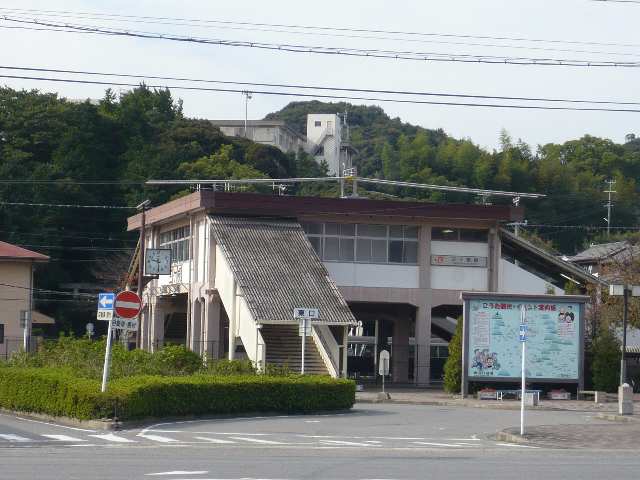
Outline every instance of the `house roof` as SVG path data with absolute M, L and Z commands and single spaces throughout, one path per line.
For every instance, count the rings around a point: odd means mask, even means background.
M 45 255 L 35 252 L 26 249 L 15 245 L 0 241 L 0 260 L 5 260 L 9 259 L 14 260 L 24 260 L 43 261 L 48 261 L 49 257 Z
M 300 224 L 296 222 L 263 219 L 211 216 L 213 233 L 228 262 L 255 321 L 259 323 L 294 322 L 293 314 L 294 308 L 319 308 L 319 323 L 332 324 L 351 324 L 357 321 L 306 237 Z
M 425 202 L 390 200 L 375 200 L 363 198 L 338 198 L 270 195 L 250 193 L 234 193 L 202 190 L 151 209 L 146 212 L 146 225 L 168 220 L 198 210 L 207 210 L 210 214 L 236 216 L 268 216 L 286 218 L 337 216 L 347 218 L 351 216 L 367 217 L 384 221 L 391 219 L 421 222 L 427 220 L 446 222 L 454 220 L 487 221 L 520 221 L 523 216 L 523 208 L 508 205 L 442 204 Z M 128 231 L 140 228 L 141 213 L 128 218 Z
M 627 249 L 631 245 L 625 241 L 617 241 L 619 242 L 614 242 L 592 245 L 588 248 L 569 258 L 569 261 L 576 263 L 587 263 L 596 261 L 600 261 L 613 256 Z
M 505 229 L 501 229 L 500 234 L 503 241 L 529 252 L 535 256 L 537 260 L 543 262 L 553 269 L 582 282 L 594 284 L 608 285 L 608 283 L 602 279 L 592 275 L 584 269 L 570 262 L 557 257 L 534 245 L 521 237 L 516 236 L 511 232 Z

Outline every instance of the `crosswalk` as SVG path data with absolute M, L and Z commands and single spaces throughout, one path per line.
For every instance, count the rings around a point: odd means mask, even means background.
M 107 447 L 168 446 L 172 445 L 229 448 L 310 448 L 327 449 L 336 448 L 359 449 L 402 449 L 469 450 L 526 448 L 525 446 L 482 439 L 475 437 L 463 438 L 389 437 L 373 437 L 334 435 L 313 435 L 285 433 L 202 432 L 186 430 L 173 430 L 169 431 L 145 429 L 141 431 L 103 432 L 74 432 L 70 434 L 48 433 L 0 433 L 0 448 L 15 446 L 26 447 L 30 446 Z

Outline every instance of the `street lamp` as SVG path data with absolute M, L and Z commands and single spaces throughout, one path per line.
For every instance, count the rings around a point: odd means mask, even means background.
M 620 381 L 620 385 L 623 385 L 626 381 L 626 362 L 625 358 L 626 352 L 626 338 L 628 318 L 628 299 L 630 294 L 635 297 L 640 296 L 640 286 L 612 284 L 609 291 L 610 296 L 623 296 L 623 335 L 621 359 Z

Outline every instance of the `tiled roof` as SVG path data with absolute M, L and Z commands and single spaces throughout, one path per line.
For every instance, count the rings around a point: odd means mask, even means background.
M 576 262 L 584 262 L 601 260 L 616 254 L 621 251 L 626 249 L 629 245 L 626 241 L 620 241 L 619 242 L 615 242 L 593 245 L 572 257 L 569 258 L 569 261 Z
M 25 249 L 21 247 L 4 242 L 0 241 L 0 259 L 19 259 L 41 261 L 48 261 L 49 257 L 45 255 Z
M 299 223 L 286 221 L 256 218 L 211 216 L 215 238 L 230 265 L 254 319 L 259 323 L 278 322 L 293 322 L 293 309 L 302 307 L 319 309 L 319 322 L 329 324 L 348 324 L 356 321 L 346 302 L 307 239 Z

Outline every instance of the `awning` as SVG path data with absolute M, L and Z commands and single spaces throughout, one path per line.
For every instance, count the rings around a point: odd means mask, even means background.
M 294 308 L 319 308 L 319 319 L 313 322 L 328 324 L 355 324 L 356 320 L 341 294 L 306 237 L 300 224 L 296 222 L 257 218 L 211 216 L 214 237 L 227 260 L 254 319 L 258 323 L 294 322 L 293 313 Z

